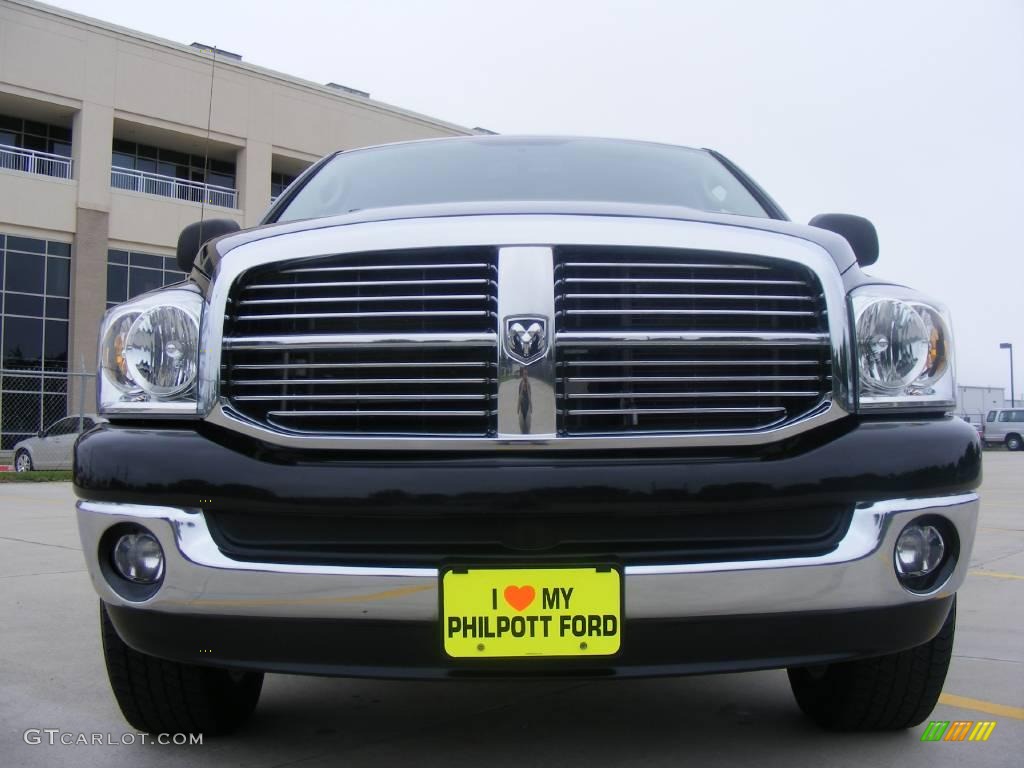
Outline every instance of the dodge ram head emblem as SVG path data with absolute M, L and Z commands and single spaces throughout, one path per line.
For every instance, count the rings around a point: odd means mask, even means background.
M 547 322 L 544 318 L 532 317 L 513 317 L 505 319 L 505 343 L 511 357 L 523 363 L 529 364 L 543 357 L 547 350 L 548 345 L 547 332 Z

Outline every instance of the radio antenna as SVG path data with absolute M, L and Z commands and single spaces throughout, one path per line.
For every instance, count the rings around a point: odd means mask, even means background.
M 211 76 L 209 92 L 208 116 L 204 149 L 203 186 L 201 198 L 201 213 L 199 233 L 199 243 L 204 242 L 203 235 L 203 223 L 205 219 L 205 209 L 209 192 L 209 152 L 212 123 L 212 109 L 213 103 L 217 47 L 215 44 L 212 48 L 211 69 Z

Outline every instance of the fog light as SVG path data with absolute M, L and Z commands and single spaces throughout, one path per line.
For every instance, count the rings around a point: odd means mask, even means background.
M 140 584 L 153 584 L 159 581 L 163 575 L 164 557 L 161 546 L 155 537 L 150 532 L 136 532 L 123 535 L 117 540 L 113 550 L 113 562 L 119 574 L 130 581 Z
M 910 524 L 901 533 L 895 545 L 895 565 L 898 575 L 905 577 L 917 577 L 926 575 L 934 571 L 943 560 L 945 552 L 945 544 L 939 530 L 931 525 Z

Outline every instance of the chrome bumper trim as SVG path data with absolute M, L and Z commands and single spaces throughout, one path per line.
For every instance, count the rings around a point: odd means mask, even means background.
M 217 548 L 199 509 L 78 501 L 79 529 L 90 577 L 99 596 L 109 603 L 176 613 L 353 619 L 436 620 L 438 615 L 438 570 L 431 568 L 356 567 L 246 562 L 230 559 Z M 976 493 L 929 498 L 899 499 L 857 505 L 848 531 L 834 551 L 817 557 L 625 567 L 625 616 L 630 619 L 697 617 L 868 608 L 912 603 L 953 594 L 965 579 L 974 539 L 979 503 Z M 159 538 L 167 559 L 163 585 L 153 597 L 143 602 L 126 601 L 110 588 L 99 566 L 98 541 L 109 527 L 122 521 L 143 524 Z M 921 514 L 938 514 L 952 521 L 960 538 L 960 559 L 947 581 L 926 595 L 910 594 L 898 584 L 893 567 L 894 542 L 905 524 Z

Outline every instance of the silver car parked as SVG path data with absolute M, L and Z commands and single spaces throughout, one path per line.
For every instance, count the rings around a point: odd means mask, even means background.
M 78 435 L 107 420 L 94 414 L 85 414 L 66 417 L 54 422 L 48 429 L 42 430 L 35 436 L 16 443 L 14 447 L 14 464 L 16 471 L 21 472 L 33 470 L 51 470 L 68 469 L 72 468 L 73 448 Z
M 984 428 L 983 440 L 986 445 L 1005 443 L 1007 450 L 1016 451 L 1024 449 L 1024 408 L 1004 409 L 992 410 L 987 413 Z

